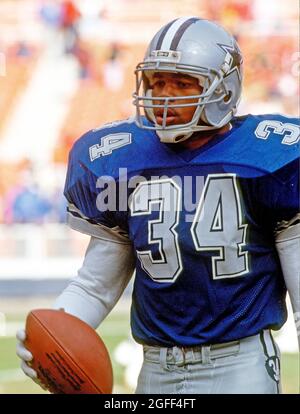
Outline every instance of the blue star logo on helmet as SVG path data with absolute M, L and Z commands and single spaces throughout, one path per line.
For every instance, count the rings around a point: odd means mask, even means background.
M 242 73 L 241 68 L 243 61 L 242 55 L 236 43 L 232 46 L 224 44 L 217 43 L 218 46 L 226 53 L 224 61 L 224 71 L 226 75 L 227 76 L 235 70 L 236 70 L 240 79 L 242 78 Z

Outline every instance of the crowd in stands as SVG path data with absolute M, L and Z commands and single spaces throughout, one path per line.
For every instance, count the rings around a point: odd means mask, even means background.
M 126 117 L 132 115 L 131 96 L 135 83 L 133 73 L 135 64 L 142 59 L 145 45 L 138 42 L 134 44 L 125 44 L 115 40 L 93 39 L 82 36 L 80 28 L 82 16 L 80 8 L 75 1 L 68 0 L 44 1 L 40 3 L 38 14 L 40 21 L 50 30 L 58 30 L 62 35 L 62 52 L 71 56 L 77 64 L 79 82 L 60 132 L 52 158 L 53 168 L 65 168 L 69 150 L 74 142 L 82 133 L 105 122 Z M 218 21 L 234 33 L 240 44 L 245 60 L 245 69 L 244 98 L 241 105 L 241 112 L 283 112 L 290 115 L 297 114 L 298 100 L 299 53 L 297 35 L 290 29 L 289 20 L 283 22 L 275 19 L 268 31 L 262 34 L 261 29 L 257 22 L 262 21 L 257 0 L 252 1 L 236 0 L 214 0 L 214 2 L 199 2 L 201 7 L 195 13 L 203 12 L 203 17 Z M 0 160 L 0 223 L 51 222 L 63 222 L 65 218 L 65 202 L 62 194 L 63 180 L 50 190 L 44 189 L 35 178 L 36 172 L 28 159 L 16 164 L 4 164 Z M 8 63 L 11 67 L 10 74 L 15 70 L 23 74 L 24 79 L 13 91 L 4 85 L 8 78 L 0 78 L 0 125 L 4 123 L 4 117 L 9 118 L 9 109 L 13 104 L 14 100 L 26 85 L 26 81 L 32 72 L 32 66 L 38 57 L 38 47 L 20 41 L 9 48 Z M 103 9 L 98 19 L 109 18 Z M 295 13 L 290 11 L 290 19 L 295 19 Z M 25 66 L 30 61 L 30 70 L 24 70 Z M 288 5 L 293 0 L 286 0 Z M 24 66 L 21 71 L 19 63 Z
M 27 159 L 22 159 L 16 163 L 10 164 L 0 162 L 0 223 L 8 224 L 19 223 L 31 223 L 42 224 L 47 222 L 60 223 L 65 222 L 66 214 L 66 202 L 63 196 L 63 191 L 62 187 L 64 172 L 64 168 L 55 176 L 54 172 L 50 170 L 43 172 L 43 178 L 40 177 L 41 171 L 32 165 L 31 161 Z
M 6 48 L 4 52 L 5 58 L 5 69 L 4 76 L 0 76 L 0 133 L 10 115 L 16 101 L 26 86 L 30 78 L 39 55 L 39 49 L 33 45 L 29 45 L 20 40 L 20 41 L 13 44 Z

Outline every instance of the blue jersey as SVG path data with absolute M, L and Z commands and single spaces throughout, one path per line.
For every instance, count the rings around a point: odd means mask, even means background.
M 299 211 L 299 125 L 297 120 L 278 115 L 247 116 L 232 119 L 232 129 L 224 134 L 215 136 L 201 148 L 188 150 L 177 144 L 163 144 L 154 132 L 137 127 L 132 120 L 106 125 L 101 129 L 90 131 L 76 142 L 70 154 L 65 194 L 70 206 L 69 212 L 82 223 L 79 229 L 91 235 L 105 227 L 118 232 L 118 236 L 132 243 L 136 257 L 136 267 L 131 312 L 132 333 L 137 342 L 150 345 L 167 346 L 190 346 L 225 342 L 253 335 L 266 328 L 279 329 L 286 320 L 285 294 L 286 290 L 274 240 L 276 230 L 293 218 Z

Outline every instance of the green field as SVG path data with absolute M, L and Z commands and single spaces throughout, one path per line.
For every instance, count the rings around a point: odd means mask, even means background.
M 0 393 L 12 394 L 37 393 L 44 393 L 44 391 L 24 375 L 19 367 L 19 360 L 15 354 L 16 341 L 12 334 L 7 337 L 0 337 Z M 113 393 L 132 393 L 134 390 L 125 384 L 124 375 L 124 367 L 119 364 L 115 359 L 114 352 L 119 343 L 127 339 L 129 335 L 129 318 L 128 311 L 114 311 L 103 323 L 98 331 L 108 347 L 113 363 L 114 377 L 115 383 Z M 282 354 L 282 377 L 283 393 L 299 394 L 299 358 L 298 354 Z M 24 321 L 26 314 L 9 313 L 6 320 L 13 328 Z

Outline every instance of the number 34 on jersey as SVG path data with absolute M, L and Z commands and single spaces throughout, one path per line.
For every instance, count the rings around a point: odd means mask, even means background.
M 249 272 L 248 253 L 245 249 L 245 244 L 247 229 L 247 224 L 243 222 L 240 196 L 237 185 L 235 174 L 210 174 L 207 178 L 199 201 L 194 219 L 190 227 L 194 247 L 196 252 L 207 251 L 214 253 L 211 259 L 211 272 L 213 279 L 232 278 L 243 275 Z M 147 231 L 149 250 L 136 250 L 143 269 L 152 279 L 158 282 L 174 282 L 183 270 L 180 247 L 180 235 L 177 230 L 180 219 L 182 194 L 181 188 L 171 178 L 140 183 L 133 193 L 130 206 L 131 216 L 150 216 L 154 211 L 158 211 L 158 218 L 147 220 Z M 154 258 L 152 252 L 155 248 L 159 253 L 160 258 Z

